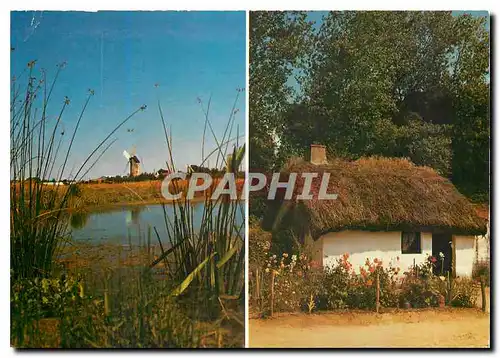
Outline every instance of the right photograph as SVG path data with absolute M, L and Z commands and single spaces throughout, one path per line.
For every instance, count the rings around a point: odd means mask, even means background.
M 249 304 L 248 347 L 258 348 L 491 348 L 490 326 L 490 16 L 488 11 L 251 11 L 249 17 L 249 235 L 248 296 Z

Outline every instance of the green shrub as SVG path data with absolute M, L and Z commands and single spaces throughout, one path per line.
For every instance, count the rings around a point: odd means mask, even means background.
M 474 284 L 474 281 L 468 278 L 457 278 L 452 281 L 452 296 L 450 304 L 454 307 L 474 307 L 477 299 L 478 295 L 477 285 Z
M 480 261 L 475 263 L 473 267 L 472 278 L 479 281 L 481 277 L 482 278 L 484 279 L 487 286 L 489 286 L 490 282 L 490 262 L 488 261 Z
M 437 306 L 439 301 L 438 299 L 439 293 L 432 288 L 429 282 L 421 278 L 409 275 L 404 280 L 401 286 L 400 305 L 404 306 L 406 302 L 410 304 L 412 308 L 422 308 L 426 307 Z
M 284 253 L 280 256 L 275 254 L 269 255 L 263 266 L 262 271 L 261 294 L 263 298 L 262 302 L 261 313 L 266 315 L 270 310 L 271 284 L 272 271 L 274 274 L 274 303 L 273 308 L 275 312 L 284 311 L 290 312 L 305 309 L 305 310 L 311 294 L 316 298 L 318 294 L 318 286 L 320 282 L 318 274 L 311 267 L 305 255 L 291 255 Z
M 271 244 L 271 240 L 272 234 L 269 232 L 263 230 L 255 217 L 250 217 L 249 240 L 249 267 L 260 267 L 262 263 L 266 261 L 270 248 Z
M 339 309 L 346 308 L 348 303 L 349 290 L 351 285 L 350 264 L 345 257 L 344 257 L 337 260 L 335 264 L 324 269 L 324 273 L 321 296 L 324 297 L 327 309 Z
M 186 348 L 199 346 L 201 337 L 206 330 L 197 326 L 192 318 L 187 315 L 187 311 L 196 311 L 197 307 L 187 309 L 169 295 L 171 287 L 166 284 L 151 281 L 144 276 L 136 279 L 129 275 L 126 283 L 119 292 L 113 294 L 106 292 L 98 297 L 85 296 L 80 281 L 72 278 L 23 280 L 12 284 L 11 301 L 11 341 L 13 346 L 23 348 L 57 347 L 65 348 Z M 44 322 L 50 322 L 53 329 L 48 333 Z
M 33 311 L 32 317 L 55 317 L 60 315 L 65 306 L 75 303 L 80 303 L 83 296 L 83 287 L 79 279 L 63 275 L 61 278 L 46 278 L 24 279 L 12 283 L 11 288 L 11 312 L 18 312 L 22 311 L 26 313 Z
M 11 287 L 11 337 L 13 341 L 20 346 L 23 346 L 25 338 L 26 332 L 36 328 L 33 324 L 45 318 L 58 318 L 63 316 L 66 311 L 71 310 L 78 310 L 83 304 L 83 287 L 80 279 L 76 279 L 72 277 L 67 277 L 63 275 L 61 278 L 45 278 L 23 279 L 12 282 Z

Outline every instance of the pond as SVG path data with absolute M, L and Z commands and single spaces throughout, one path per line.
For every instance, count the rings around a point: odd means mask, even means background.
M 165 245 L 168 241 L 163 206 L 158 204 L 156 205 L 151 205 L 129 206 L 91 212 L 73 214 L 70 221 L 71 225 L 71 235 L 73 240 L 79 242 L 84 242 L 92 244 L 119 244 L 137 246 L 142 246 L 147 244 L 146 240 L 151 240 L 153 244 L 157 244 L 157 239 L 154 230 L 155 227 Z M 204 211 L 204 203 L 193 204 L 193 219 L 196 227 L 200 226 Z M 172 205 L 165 205 L 166 215 L 173 221 L 174 212 Z M 240 225 L 243 221 L 242 211 L 237 207 L 236 224 Z

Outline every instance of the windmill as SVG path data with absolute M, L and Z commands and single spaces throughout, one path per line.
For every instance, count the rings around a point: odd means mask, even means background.
M 135 149 L 132 150 L 132 155 L 130 154 L 125 150 L 123 152 L 124 157 L 126 158 L 129 164 L 129 176 L 132 177 L 138 176 L 140 173 L 140 168 L 139 163 L 140 165 L 140 161 L 138 158 L 135 154 Z

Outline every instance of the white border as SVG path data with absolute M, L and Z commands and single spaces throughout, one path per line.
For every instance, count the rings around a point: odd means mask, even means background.
M 248 190 L 250 183 L 248 183 L 249 163 L 249 151 L 250 147 L 249 132 L 249 55 L 249 13 L 247 10 L 246 15 L 246 64 L 247 62 L 246 71 L 245 104 L 245 112 L 246 116 L 245 121 L 245 134 L 246 156 L 245 154 L 246 181 L 247 185 L 244 186 L 244 190 L 247 190 L 245 204 L 245 347 L 249 348 L 249 300 L 249 278 L 248 276 L 249 268 L 249 195 Z
M 269 1 L 263 0 L 245 0 L 241 1 L 219 0 L 206 1 L 196 0 L 184 0 L 179 2 L 151 0 L 143 0 L 139 2 L 119 2 L 90 0 L 79 3 L 72 3 L 60 0 L 46 0 L 42 2 L 34 0 L 23 0 L 8 8 L 14 9 L 45 10 L 78 10 L 82 11 L 113 10 L 237 10 L 357 10 L 488 10 L 493 8 L 493 1 L 478 0 L 474 1 L 459 0 L 451 1 L 422 0 L 414 2 L 391 0 L 384 0 L 375 2 L 367 0 L 333 1 L 323 1 L 311 0 L 307 1 L 290 0 L 286 1 L 282 0 Z

